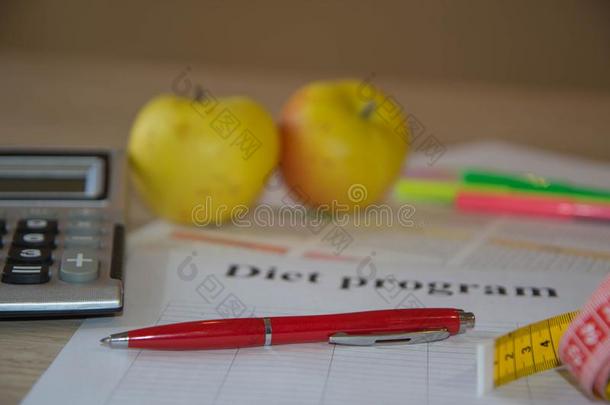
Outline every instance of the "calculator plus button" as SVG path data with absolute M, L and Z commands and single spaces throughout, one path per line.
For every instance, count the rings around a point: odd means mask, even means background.
M 48 282 L 50 277 L 48 266 L 43 264 L 23 264 L 7 263 L 2 274 L 2 282 L 10 284 L 39 284 Z
M 54 243 L 54 235 L 50 234 L 41 233 L 35 232 L 31 232 L 27 233 L 16 233 L 13 238 L 13 244 L 17 246 L 24 247 L 53 247 Z
M 38 264 L 43 263 L 47 263 L 51 262 L 51 250 L 47 248 L 27 248 L 15 246 L 12 246 L 8 253 L 8 257 L 11 262 L 24 263 L 33 263 Z
M 64 245 L 69 248 L 76 247 L 88 247 L 96 249 L 100 247 L 100 237 L 93 235 L 67 235 L 64 240 Z
M 100 234 L 103 225 L 100 221 L 78 220 L 75 220 L 66 222 L 66 234 L 71 235 L 93 235 Z
M 60 278 L 64 281 L 72 283 L 82 283 L 92 281 L 97 279 L 99 270 L 99 262 L 96 253 L 89 249 L 66 249 L 64 252 L 61 263 L 60 272 Z
M 52 233 L 57 233 L 57 221 L 48 219 L 38 218 L 32 218 L 30 219 L 23 219 L 18 222 L 17 231 L 23 233 L 31 232 Z

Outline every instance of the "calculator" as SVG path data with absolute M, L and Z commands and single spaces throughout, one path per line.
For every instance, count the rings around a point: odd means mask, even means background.
M 123 305 L 124 217 L 125 201 L 125 157 L 121 150 L 0 149 L 0 317 L 37 317 L 75 315 L 100 315 L 121 312 Z

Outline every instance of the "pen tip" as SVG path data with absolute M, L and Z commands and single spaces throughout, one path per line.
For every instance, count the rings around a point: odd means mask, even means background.
M 129 348 L 129 337 L 128 332 L 123 332 L 121 333 L 112 334 L 108 336 L 101 339 L 100 343 L 111 348 Z

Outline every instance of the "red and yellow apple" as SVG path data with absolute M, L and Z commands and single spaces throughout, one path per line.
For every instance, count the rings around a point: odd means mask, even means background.
M 368 82 L 345 80 L 343 81 L 315 82 L 300 89 L 287 101 L 281 114 L 280 127 L 282 144 L 280 162 L 282 173 L 288 185 L 306 204 L 314 206 L 330 205 L 334 202 L 351 207 L 364 206 L 380 200 L 398 175 L 408 150 L 410 134 L 405 115 L 399 104 Z

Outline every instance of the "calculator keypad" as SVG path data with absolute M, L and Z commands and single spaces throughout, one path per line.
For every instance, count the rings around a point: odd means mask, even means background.
M 100 264 L 98 253 L 104 233 L 104 223 L 101 216 L 93 215 L 89 212 L 83 212 L 78 215 L 69 215 L 59 228 L 57 218 L 52 216 L 26 217 L 10 223 L 8 227 L 6 219 L 0 219 L 0 249 L 2 249 L 3 235 L 9 231 L 9 235 L 3 238 L 6 245 L 5 263 L 2 272 L 1 282 L 9 284 L 39 284 L 48 282 L 53 276 L 65 283 L 85 283 L 95 281 L 99 276 Z

